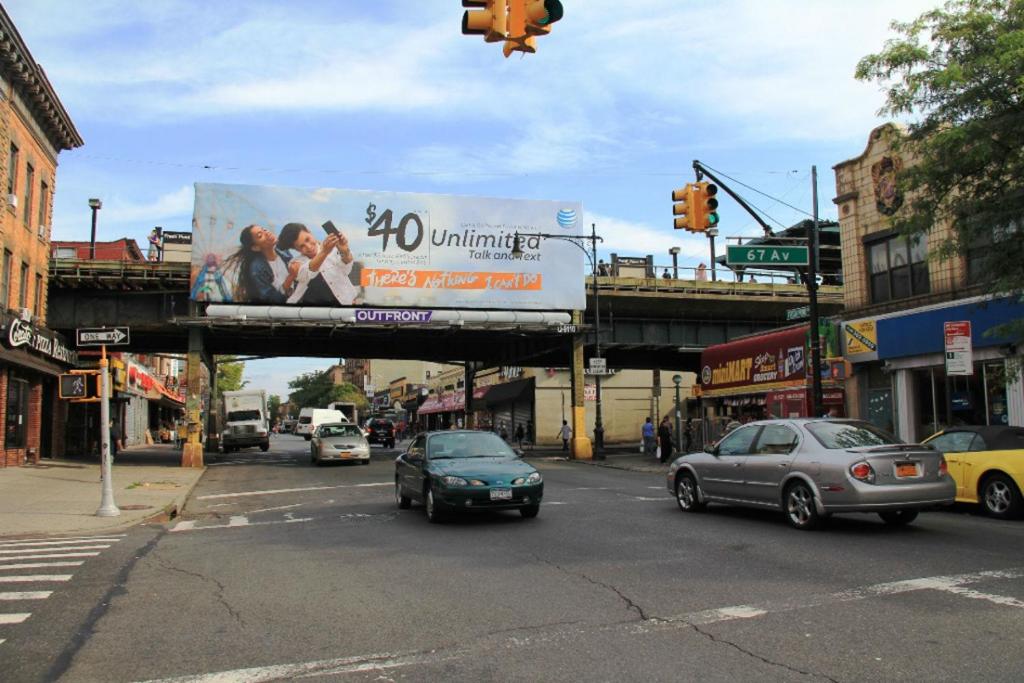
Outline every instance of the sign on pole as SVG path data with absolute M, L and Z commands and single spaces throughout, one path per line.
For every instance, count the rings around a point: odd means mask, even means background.
M 76 330 L 76 338 L 77 346 L 81 347 L 86 346 L 101 346 L 128 345 L 130 342 L 130 327 L 113 327 L 111 328 L 80 328 Z
M 589 361 L 589 374 L 606 374 L 607 370 L 606 358 L 591 357 Z
M 807 266 L 809 262 L 809 249 L 805 246 L 767 246 L 727 245 L 727 265 L 774 265 Z
M 786 320 L 788 321 L 809 319 L 810 314 L 810 309 L 808 305 L 804 305 L 786 310 Z
M 973 375 L 973 360 L 971 336 L 971 321 L 951 321 L 944 323 L 945 357 L 946 374 L 950 376 L 968 376 Z

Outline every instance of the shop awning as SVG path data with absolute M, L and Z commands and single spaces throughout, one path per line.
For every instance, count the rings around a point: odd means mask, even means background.
M 532 392 L 534 385 L 534 378 L 528 378 L 499 384 L 491 385 L 485 399 L 486 405 L 490 407 L 501 404 L 518 400 L 525 392 Z
M 0 349 L 0 361 L 17 365 L 49 375 L 56 376 L 60 375 L 64 371 L 60 366 L 41 358 L 17 349 Z

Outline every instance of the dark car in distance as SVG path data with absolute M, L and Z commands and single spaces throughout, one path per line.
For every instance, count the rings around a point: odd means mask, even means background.
M 368 421 L 366 439 L 369 444 L 379 444 L 389 448 L 394 448 L 396 441 L 396 433 L 394 424 L 391 420 L 379 418 L 373 418 Z

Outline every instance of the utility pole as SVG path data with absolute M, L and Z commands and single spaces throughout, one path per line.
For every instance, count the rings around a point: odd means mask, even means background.
M 818 244 L 818 206 L 817 175 L 816 166 L 811 166 L 813 215 L 812 224 L 808 237 L 809 254 L 807 274 L 807 285 L 809 301 L 810 347 L 810 359 L 812 375 L 812 407 L 813 417 L 821 417 L 823 410 L 822 390 L 820 366 L 820 341 L 817 294 L 818 289 L 817 278 L 819 249 Z

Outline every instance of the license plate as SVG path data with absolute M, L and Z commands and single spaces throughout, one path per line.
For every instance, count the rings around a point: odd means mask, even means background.
M 339 456 L 343 458 L 348 458 L 352 456 L 352 453 L 349 451 L 339 451 Z
M 896 477 L 913 477 L 918 476 L 917 465 L 913 463 L 896 463 Z
M 512 489 L 490 489 L 490 500 L 512 500 Z

